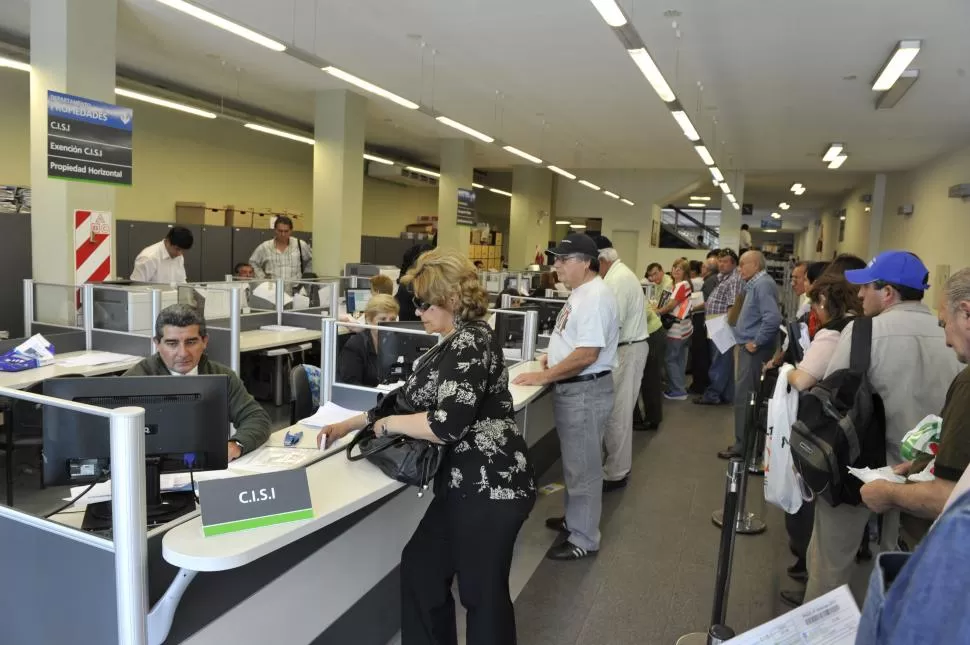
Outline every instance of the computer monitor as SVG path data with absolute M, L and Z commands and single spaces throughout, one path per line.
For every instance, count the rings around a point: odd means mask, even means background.
M 523 313 L 520 315 L 516 313 L 496 312 L 495 329 L 495 335 L 497 344 L 502 347 L 510 347 L 521 345 L 523 338 L 524 323 L 526 311 L 534 311 L 541 316 L 541 310 L 539 306 L 530 306 L 515 307 L 515 311 Z
M 438 336 L 429 334 L 424 336 L 410 333 L 399 333 L 379 331 L 377 348 L 379 375 L 382 383 L 392 383 L 406 379 L 411 373 L 414 363 L 417 359 L 436 345 L 438 341 Z M 425 330 L 421 322 L 401 321 L 395 322 L 380 323 L 380 327 L 403 329 Z
M 559 302 L 543 302 L 539 303 L 538 325 L 538 334 L 551 334 L 554 329 L 556 321 L 566 302 L 564 299 Z
M 348 315 L 364 311 L 371 296 L 371 289 L 357 289 L 351 288 L 346 290 L 346 306 Z
M 52 379 L 44 382 L 44 395 L 111 409 L 128 406 L 142 407 L 145 411 L 146 495 L 149 526 L 166 522 L 195 509 L 195 492 L 161 494 L 160 474 L 225 469 L 228 465 L 229 416 L 228 407 L 229 379 L 223 375 L 197 375 L 199 376 L 72 378 Z M 88 484 L 111 477 L 109 419 L 45 405 L 43 412 L 44 483 L 50 486 Z M 111 503 L 105 502 L 88 505 L 82 527 L 87 530 L 103 530 L 111 527 Z

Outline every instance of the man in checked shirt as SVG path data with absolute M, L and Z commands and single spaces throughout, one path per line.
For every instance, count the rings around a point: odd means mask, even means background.
M 706 319 L 726 315 L 743 288 L 744 284 L 738 268 L 738 255 L 731 249 L 722 249 L 718 257 L 718 283 L 705 304 Z M 712 359 L 709 374 L 710 384 L 701 397 L 695 398 L 693 402 L 700 405 L 732 404 L 734 391 L 734 359 L 733 348 L 725 353 L 721 354 L 711 339 L 710 350 Z
M 300 239 L 291 237 L 293 225 L 292 220 L 285 216 L 278 216 L 274 224 L 274 239 L 262 243 L 256 247 L 249 260 L 249 264 L 253 267 L 257 278 L 261 279 L 268 278 L 290 280 L 299 280 L 303 274 L 312 270 L 312 247 Z

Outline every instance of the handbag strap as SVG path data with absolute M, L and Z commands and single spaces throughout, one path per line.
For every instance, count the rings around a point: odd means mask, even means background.
M 372 425 L 363 429 L 357 433 L 348 445 L 346 449 L 346 456 L 349 461 L 360 461 L 381 451 L 396 443 L 409 438 L 405 435 L 395 435 L 391 437 L 383 438 L 379 438 L 373 430 Z M 352 454 L 353 449 L 358 446 L 361 442 L 369 438 L 375 439 L 372 446 L 366 449 L 360 449 L 357 455 Z

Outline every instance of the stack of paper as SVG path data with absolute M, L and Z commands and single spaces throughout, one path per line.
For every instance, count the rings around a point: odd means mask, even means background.
M 75 367 L 94 366 L 132 360 L 139 358 L 132 355 L 101 351 L 90 351 L 81 355 L 57 359 L 56 364 L 63 367 Z
M 331 402 L 329 402 L 320 407 L 315 414 L 299 421 L 299 424 L 317 428 L 321 428 L 325 426 L 334 424 L 354 417 L 361 414 L 361 411 L 349 410 Z
M 193 478 L 196 483 L 200 481 L 238 476 L 239 473 L 235 473 L 230 470 L 219 470 L 215 471 L 198 471 L 191 474 L 187 473 L 163 474 L 159 477 L 162 492 L 187 491 L 191 489 L 191 483 Z M 73 508 L 85 508 L 87 505 L 111 500 L 111 482 L 108 480 L 94 485 L 88 493 L 81 497 L 73 504 Z M 88 486 L 72 486 L 69 497 L 64 498 L 64 501 L 69 501 L 85 490 Z
M 262 330 L 277 332 L 298 332 L 307 331 L 305 328 L 293 326 L 283 325 L 272 324 L 268 325 L 264 325 L 260 326 L 261 331 Z

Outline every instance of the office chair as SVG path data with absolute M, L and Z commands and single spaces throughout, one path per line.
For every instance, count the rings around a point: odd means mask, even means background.
M 311 416 L 315 410 L 310 382 L 303 364 L 293 366 L 290 372 L 290 384 L 291 404 L 290 425 L 296 424 L 298 420 Z

